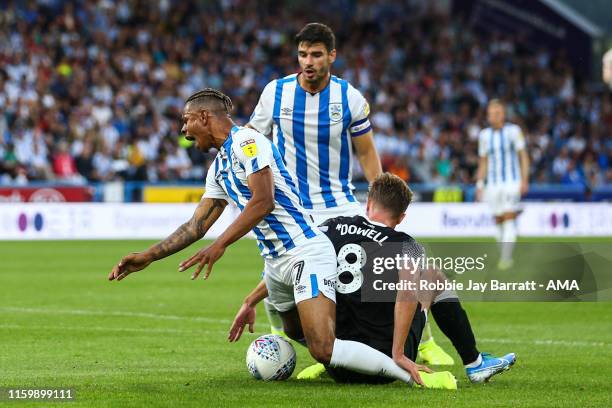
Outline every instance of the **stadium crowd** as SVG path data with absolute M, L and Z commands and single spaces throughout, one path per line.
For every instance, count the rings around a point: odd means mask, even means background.
M 236 122 L 246 123 L 266 82 L 298 70 L 293 36 L 306 22 L 319 20 L 336 29 L 338 56 L 332 71 L 359 88 L 370 102 L 376 143 L 385 168 L 413 183 L 472 183 L 477 165 L 477 135 L 485 123 L 484 108 L 489 98 L 497 97 L 507 101 L 509 118 L 524 128 L 531 160 L 531 179 L 535 182 L 598 186 L 612 182 L 612 93 L 598 89 L 576 75 L 562 54 L 543 49 L 534 50 L 501 35 L 482 37 L 460 20 L 416 7 L 409 1 L 338 1 L 315 6 L 298 0 L 280 7 L 273 1 L 222 0 L 218 2 L 97 0 L 67 2 L 52 0 L 2 2 L 0 15 L 0 183 L 24 184 L 36 179 L 76 183 L 122 179 L 150 181 L 202 180 L 211 157 L 198 152 L 179 139 L 182 102 L 193 92 L 203 87 L 220 88 L 234 100 Z

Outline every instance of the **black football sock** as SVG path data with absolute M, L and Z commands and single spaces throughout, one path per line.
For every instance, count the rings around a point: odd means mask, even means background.
M 433 304 L 430 310 L 438 326 L 441 330 L 451 341 L 453 345 L 462 359 L 464 366 L 473 362 L 478 358 L 479 353 L 476 347 L 476 342 L 467 314 L 456 297 L 452 299 L 446 299 Z

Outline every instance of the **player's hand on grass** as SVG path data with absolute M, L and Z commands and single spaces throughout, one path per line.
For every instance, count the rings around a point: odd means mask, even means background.
M 250 333 L 254 333 L 254 326 L 256 314 L 256 309 L 245 302 L 243 304 L 235 317 L 230 329 L 228 339 L 231 343 L 239 340 L 243 332 L 246 325 L 248 324 Z
M 190 258 L 184 261 L 179 264 L 179 270 L 181 273 L 197 263 L 197 266 L 191 278 L 192 280 L 197 278 L 205 265 L 207 265 L 207 269 L 205 274 L 204 279 L 208 279 L 214 264 L 224 253 L 225 247 L 215 241 L 213 244 L 199 251 Z
M 404 355 L 402 354 L 401 356 L 395 357 L 393 359 L 397 365 L 407 371 L 415 382 L 420 385 L 425 386 L 420 376 L 419 371 L 424 371 L 428 373 L 434 372 L 431 369 L 424 365 L 417 364 Z
M 123 279 L 131 273 L 139 271 L 147 267 L 152 261 L 143 253 L 132 253 L 122 258 L 120 262 L 114 266 L 112 270 L 108 276 L 109 281 L 115 280 L 119 281 Z

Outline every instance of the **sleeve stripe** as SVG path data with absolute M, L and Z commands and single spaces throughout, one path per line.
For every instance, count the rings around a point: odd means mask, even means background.
M 367 120 L 368 122 L 368 118 L 366 117 L 351 124 L 351 128 L 352 127 L 358 126 L 366 122 Z
M 357 123 L 352 124 L 350 127 L 350 132 L 353 133 L 357 133 L 363 130 L 364 129 L 369 128 L 371 125 L 368 119 L 366 117 L 365 120 L 361 120 Z
M 252 172 L 255 172 L 259 170 L 259 166 L 258 163 L 257 158 L 253 158 L 251 162 L 252 168 Z
M 357 132 L 351 133 L 351 136 L 354 137 L 360 136 L 367 133 L 372 130 L 371 126 L 368 126 L 368 127 Z

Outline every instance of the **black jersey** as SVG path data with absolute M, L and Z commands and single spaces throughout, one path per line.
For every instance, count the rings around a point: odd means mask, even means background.
M 340 339 L 355 340 L 369 345 L 387 354 L 391 353 L 393 337 L 395 303 L 391 301 L 385 302 L 363 302 L 361 284 L 372 280 L 374 273 L 369 264 L 362 262 L 363 258 L 373 258 L 372 248 L 382 247 L 382 243 L 395 243 L 392 248 L 402 248 L 404 253 L 408 253 L 412 256 L 419 256 L 423 248 L 410 236 L 379 223 L 375 223 L 361 216 L 339 217 L 328 220 L 322 224 L 321 229 L 333 243 L 338 259 L 337 291 L 336 336 Z M 420 327 L 424 324 L 419 308 L 414 317 Z M 365 257 L 362 251 L 365 245 L 369 249 Z M 394 278 L 397 283 L 397 270 Z M 411 354 L 417 352 L 413 349 Z

